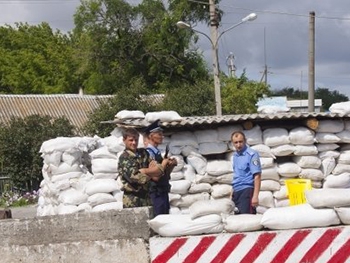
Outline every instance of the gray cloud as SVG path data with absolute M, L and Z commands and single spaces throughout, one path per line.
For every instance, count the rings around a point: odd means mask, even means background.
M 316 36 L 315 69 L 316 87 L 322 87 L 338 91 L 350 97 L 350 91 L 349 87 L 350 81 L 350 50 L 348 46 L 350 42 L 350 2 L 346 0 L 324 0 L 320 1 L 308 0 L 296 0 L 292 1 L 274 0 L 265 1 L 261 0 L 221 0 L 220 7 L 225 11 L 220 31 L 237 23 L 245 16 L 252 12 L 257 12 L 258 18 L 254 21 L 245 23 L 224 34 L 219 41 L 219 49 L 220 67 L 222 71 L 227 72 L 226 59 L 230 52 L 234 53 L 238 76 L 246 69 L 247 77 L 257 81 L 261 79 L 265 61 L 271 74 L 268 75 L 268 82 L 273 89 L 280 89 L 288 86 L 308 90 L 308 56 L 309 34 L 309 11 L 316 11 Z M 59 29 L 64 32 L 70 31 L 74 27 L 73 16 L 80 2 L 79 0 L 36 0 L 8 1 L 0 0 L 0 24 L 12 24 L 16 22 L 27 22 L 31 24 L 37 24 L 43 21 L 48 22 L 53 29 Z M 210 69 L 211 65 L 211 43 L 204 37 L 200 37 L 197 46 L 202 50 Z M 209 28 L 205 25 L 197 25 L 197 29 L 209 35 Z M 266 48 L 266 57 L 263 55 Z M 134 2 L 139 0 L 130 0 Z

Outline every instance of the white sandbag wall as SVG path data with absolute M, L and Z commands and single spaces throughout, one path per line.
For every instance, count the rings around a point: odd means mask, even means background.
M 169 144 L 171 157 L 176 158 L 178 163 L 171 175 L 171 191 L 169 195 L 171 208 L 169 215 L 163 215 L 150 220 L 151 228 L 161 235 L 170 236 L 217 233 L 224 230 L 230 232 L 258 230 L 263 228 L 284 229 L 288 228 L 288 223 L 294 220 L 293 216 L 310 217 L 316 210 L 324 217 L 324 221 L 318 221 L 316 227 L 350 222 L 350 205 L 345 202 L 334 203 L 334 207 L 314 207 L 309 203 L 302 208 L 290 207 L 285 184 L 285 179 L 300 178 L 310 179 L 314 189 L 345 189 L 350 192 L 350 123 L 342 120 L 320 120 L 318 128 L 314 130 L 304 127 L 298 127 L 288 130 L 284 128 L 268 128 L 264 129 L 257 125 L 248 130 L 239 125 L 228 125 L 206 130 L 184 131 L 167 134 L 159 148 L 164 152 L 165 145 Z M 122 196 L 120 180 L 117 173 L 118 156 L 124 149 L 120 129 L 116 128 L 108 138 L 65 138 L 59 138 L 45 142 L 41 150 L 44 161 L 43 172 L 44 179 L 41 185 L 38 215 L 51 215 L 67 213 L 99 211 L 122 208 Z M 232 132 L 238 130 L 243 131 L 247 138 L 247 143 L 260 154 L 262 169 L 262 182 L 259 197 L 258 215 L 250 215 L 238 216 L 233 214 L 234 204 L 230 201 L 233 171 L 232 166 L 233 147 L 230 141 Z M 312 220 L 305 220 L 305 226 L 312 227 Z M 304 227 L 302 222 L 290 228 Z M 281 225 L 276 224 L 274 220 L 282 220 Z M 157 117 L 149 114 L 148 118 L 153 119 Z M 139 147 L 143 147 L 141 138 Z M 280 213 L 280 218 L 275 215 Z
M 61 137 L 44 142 L 41 147 L 40 151 L 44 160 L 44 164 L 42 169 L 43 179 L 40 186 L 37 215 L 40 216 L 63 214 L 67 214 L 79 212 L 88 212 L 101 211 L 113 209 L 122 209 L 122 194 L 117 172 L 118 157 L 117 153 L 125 149 L 118 137 L 112 135 L 104 139 L 87 137 L 79 138 L 73 138 Z
M 343 120 L 320 120 L 318 129 L 314 131 L 305 127 L 298 127 L 288 130 L 284 128 L 274 128 L 262 129 L 258 124 L 249 130 L 244 130 L 240 125 L 229 125 L 221 128 L 189 132 L 174 133 L 170 138 L 171 149 L 175 149 L 176 158 L 181 161 L 183 176 L 171 176 L 171 183 L 172 187 L 170 196 L 171 204 L 170 215 L 163 216 L 168 229 L 175 229 L 182 233 L 187 233 L 188 216 L 193 220 L 200 218 L 194 211 L 198 211 L 198 206 L 202 207 L 202 213 L 206 215 L 220 214 L 223 220 L 222 225 L 227 232 L 247 231 L 258 230 L 264 228 L 281 229 L 335 225 L 349 221 L 350 205 L 344 205 L 344 202 L 339 202 L 334 205 L 337 209 L 314 207 L 309 204 L 298 206 L 290 206 L 285 183 L 286 179 L 301 178 L 310 179 L 314 189 L 331 188 L 343 188 L 350 194 L 350 160 L 347 135 L 350 130 Z M 258 215 L 244 215 L 244 221 L 242 216 L 233 215 L 233 208 L 213 212 L 212 205 L 212 200 L 230 200 L 232 176 L 232 156 L 230 139 L 231 133 L 235 130 L 241 130 L 246 134 L 248 144 L 260 153 L 262 168 L 262 182 L 259 197 Z M 191 234 L 201 234 L 212 233 L 213 229 L 220 230 L 215 223 L 209 230 L 191 228 Z M 322 218 L 313 225 L 312 216 L 318 212 Z M 173 214 L 177 214 L 176 220 L 171 220 Z M 174 235 L 160 231 L 161 235 Z M 212 156 L 222 156 L 220 160 Z M 188 215 L 181 219 L 180 214 Z M 280 215 L 277 221 L 275 213 Z M 223 206 L 215 205 L 219 209 Z M 263 214 L 271 209 L 270 213 Z M 151 219 L 150 226 L 154 223 Z M 342 219 L 338 218 L 341 213 Z M 158 222 L 159 218 L 153 220 Z

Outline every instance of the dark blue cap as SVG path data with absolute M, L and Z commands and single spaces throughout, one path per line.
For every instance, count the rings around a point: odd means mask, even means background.
M 144 131 L 147 135 L 148 134 L 155 132 L 161 132 L 164 130 L 160 127 L 159 122 L 160 124 L 160 120 L 159 119 L 157 120 L 149 125 L 149 126 L 146 127 Z

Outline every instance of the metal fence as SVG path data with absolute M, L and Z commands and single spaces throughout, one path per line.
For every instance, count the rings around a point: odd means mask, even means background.
M 10 177 L 2 176 L 0 176 L 0 194 L 2 194 L 4 192 L 8 191 L 12 191 L 13 189 L 13 185 L 12 181 Z

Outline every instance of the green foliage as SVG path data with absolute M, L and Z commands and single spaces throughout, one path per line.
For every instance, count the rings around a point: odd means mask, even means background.
M 26 206 L 32 204 L 37 204 L 39 195 L 37 191 L 29 192 L 27 192 L 23 195 L 19 193 L 11 191 L 6 191 L 1 194 L 0 199 L 0 207 L 19 207 Z
M 173 110 L 177 112 L 182 116 L 197 116 L 214 115 L 215 113 L 214 91 L 212 82 L 201 82 L 194 85 L 184 85 L 171 90 L 167 92 L 164 101 L 162 108 L 165 110 Z
M 340 91 L 330 91 L 330 90 L 326 88 L 322 88 L 318 87 L 315 91 L 314 96 L 315 99 L 322 99 L 322 109 L 324 110 L 328 110 L 330 106 L 334 103 L 335 103 L 347 101 L 350 99 L 345 95 L 338 92 Z M 272 93 L 273 96 L 287 96 L 288 99 L 297 99 L 299 100 L 304 99 L 308 99 L 308 91 L 301 91 L 292 87 L 287 87 L 281 90 L 274 90 Z
M 37 94 L 68 93 L 77 93 L 80 85 L 78 76 L 74 74 L 76 66 L 71 58 L 74 53 L 73 46 L 70 39 L 67 35 L 62 34 L 58 31 L 54 33 L 47 23 L 43 23 L 35 26 L 31 26 L 27 24 L 19 23 L 15 27 L 7 26 L 0 27 L 0 92 L 11 94 Z
M 73 136 L 73 127 L 66 118 L 52 119 L 48 116 L 31 115 L 23 119 L 19 118 L 12 118 L 9 125 L 3 126 L 0 127 L 0 156 L 3 167 L 3 173 L 11 178 L 15 186 L 24 189 L 37 189 L 42 177 L 41 171 L 43 162 L 39 152 L 41 146 L 44 141 L 61 136 Z
M 113 98 L 106 102 L 102 103 L 100 107 L 90 114 L 87 123 L 83 126 L 84 133 L 91 136 L 96 135 L 103 137 L 109 136 L 111 131 L 115 128 L 115 124 L 101 123 L 110 120 L 114 120 L 114 116 L 121 110 L 139 110 L 146 113 L 147 112 L 158 110 L 158 106 L 153 103 L 152 99 L 147 99 L 145 96 L 148 92 L 144 84 L 142 79 L 133 79 L 128 86 L 130 88 L 126 89 L 120 90 Z M 145 94 L 142 96 L 139 94 Z
M 244 72 L 239 78 L 223 78 L 222 83 L 222 104 L 223 114 L 248 114 L 255 113 L 257 110 L 256 104 L 260 98 L 264 95 L 269 95 L 270 91 L 268 86 L 263 83 L 254 82 L 247 79 Z
M 294 89 L 293 87 L 286 87 L 280 90 L 274 90 L 273 92 L 273 96 L 287 96 L 287 98 L 294 99 L 299 99 L 297 100 L 306 99 L 308 98 L 308 93 L 307 91 L 303 91 L 298 89 Z
M 184 52 L 189 46 L 191 39 L 190 35 L 184 33 L 176 27 L 176 22 L 181 19 L 180 12 L 175 12 L 174 7 L 169 11 L 162 1 L 155 1 L 145 0 L 135 7 L 122 0 L 84 0 L 75 15 L 74 39 L 79 44 L 81 57 L 77 58 L 81 66 L 78 72 L 87 77 L 84 83 L 84 90 L 88 93 L 113 94 L 124 89 L 131 79 L 136 78 L 143 79 L 147 89 L 157 92 L 163 92 L 178 84 L 193 84 L 198 80 L 208 78 L 208 73 L 203 58 L 196 52 Z
M 322 99 L 322 106 L 324 110 L 329 110 L 330 106 L 334 103 L 349 101 L 349 99 L 346 95 L 339 93 L 340 92 L 335 90 L 333 91 L 328 90 L 330 89 L 324 88 L 317 88 L 315 92 L 315 98 L 318 99 Z

